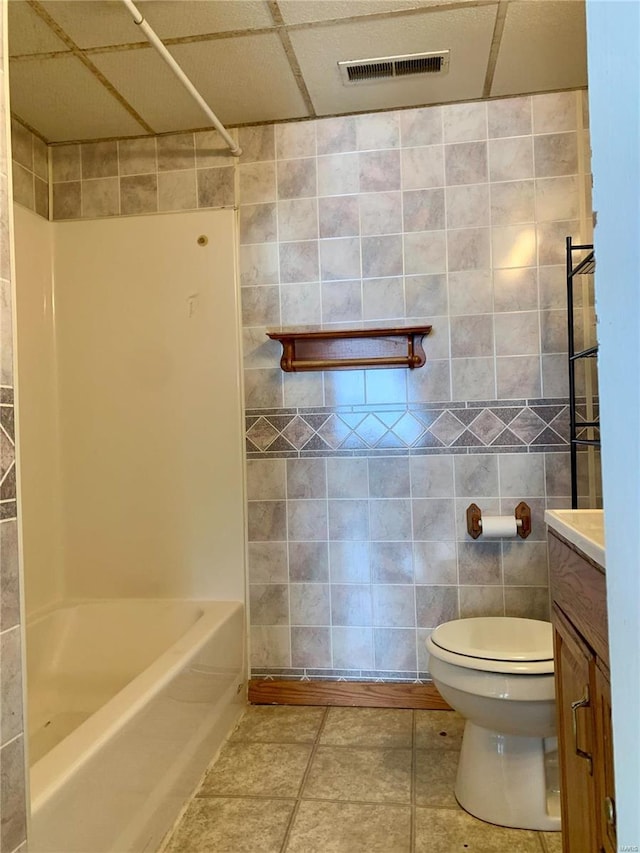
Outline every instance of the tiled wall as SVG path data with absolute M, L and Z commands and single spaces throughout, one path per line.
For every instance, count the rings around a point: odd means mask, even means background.
M 460 615 L 503 613 L 547 617 L 547 564 L 543 509 L 568 504 L 564 236 L 590 238 L 589 160 L 583 93 L 563 93 L 236 130 L 243 153 L 239 161 L 229 156 L 215 132 L 52 147 L 53 219 L 139 214 L 240 204 L 240 259 L 248 465 L 250 592 L 253 673 L 296 677 L 414 678 L 425 671 L 424 637 L 438 622 Z M 430 323 L 434 331 L 425 342 L 429 362 L 423 369 L 283 374 L 279 368 L 279 345 L 265 339 L 265 328 L 282 324 L 382 324 L 407 320 Z M 509 512 L 524 497 L 534 509 L 534 532 L 527 541 L 471 542 L 463 529 L 464 508 L 474 499 L 486 513 Z M 580 319 L 586 345 L 593 333 L 590 312 Z
M 548 571 L 543 508 L 568 505 L 565 236 L 588 237 L 588 151 L 581 93 L 574 92 L 255 128 L 240 163 L 241 241 L 240 251 L 247 429 L 250 601 L 253 674 L 299 677 L 416 678 L 425 673 L 424 637 L 440 622 L 460 616 L 495 614 L 548 617 Z M 278 367 L 279 345 L 265 339 L 265 328 L 282 324 L 382 324 L 405 320 L 430 322 L 434 332 L 425 341 L 428 363 L 423 369 L 283 374 Z M 464 509 L 473 500 L 488 514 L 510 513 L 523 498 L 534 513 L 533 534 L 525 541 L 471 541 L 464 528 Z
M 11 125 L 13 188 L 13 197 L 15 201 L 46 219 L 49 219 L 49 170 L 47 145 L 16 120 L 12 120 Z
M 57 146 L 52 147 L 53 220 L 141 214 L 233 206 L 235 202 L 235 177 L 234 160 L 216 131 L 125 140 Z
M 13 418 L 13 363 L 10 231 L 9 226 L 9 177 L 7 143 L 9 134 L 5 94 L 7 68 L 3 37 L 6 32 L 6 2 L 0 0 L 0 283 L 0 700 L 0 852 L 7 853 L 17 850 L 26 851 L 26 807 L 23 720 L 20 590 L 16 511 L 15 460 Z

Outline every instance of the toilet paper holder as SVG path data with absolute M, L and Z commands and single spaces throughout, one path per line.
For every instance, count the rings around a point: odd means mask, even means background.
M 522 501 L 515 507 L 514 514 L 516 520 L 517 534 L 521 539 L 526 539 L 531 532 L 531 510 L 527 503 Z M 477 539 L 482 533 L 482 512 L 480 508 L 477 504 L 473 503 L 466 509 L 467 525 L 467 529 L 469 534 L 473 539 Z

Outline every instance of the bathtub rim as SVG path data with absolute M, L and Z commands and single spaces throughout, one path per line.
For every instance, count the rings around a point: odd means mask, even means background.
M 142 602 L 193 604 L 203 612 L 180 638 L 168 646 L 165 651 L 64 739 L 29 768 L 30 786 L 30 814 L 35 814 L 77 770 L 87 762 L 154 697 L 165 687 L 206 644 L 215 634 L 215 630 L 241 613 L 243 618 L 243 654 L 240 677 L 246 681 L 245 603 L 237 600 L 222 601 L 216 600 L 142 598 L 121 599 L 75 599 L 48 606 L 31 615 L 27 621 L 27 627 L 34 621 L 58 610 L 91 604 L 120 604 L 124 602 Z

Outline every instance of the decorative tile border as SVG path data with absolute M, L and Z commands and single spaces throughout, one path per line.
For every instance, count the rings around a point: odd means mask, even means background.
M 328 407 L 268 410 L 248 410 L 246 418 L 246 446 L 248 458 L 263 458 L 326 455 L 370 455 L 377 452 L 455 453 L 491 451 L 496 453 L 511 452 L 543 452 L 568 450 L 569 412 L 566 399 L 536 399 L 511 401 L 455 402 L 431 405 L 411 405 L 403 407 L 354 406 L 334 408 Z M 579 419 L 586 420 L 585 413 L 578 412 Z
M 12 388 L 2 388 L 0 395 L 0 519 L 7 519 L 15 516 L 16 496 L 15 447 L 15 431 L 13 397 Z M 4 397 L 11 398 L 11 402 L 5 402 Z
M 341 669 L 285 668 L 252 668 L 251 674 L 252 678 L 267 680 L 316 681 L 367 681 L 383 683 L 425 683 L 433 681 L 429 672 L 423 671 L 404 671 Z

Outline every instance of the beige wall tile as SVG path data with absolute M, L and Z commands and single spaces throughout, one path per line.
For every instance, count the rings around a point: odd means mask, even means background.
M 149 213 L 158 212 L 158 198 L 157 175 L 151 175 L 138 175 L 120 178 L 120 189 L 121 211 L 122 215 Z
M 128 139 L 118 141 L 118 152 L 119 172 L 121 176 L 153 173 L 157 172 L 156 139 L 152 138 Z
M 195 165 L 195 147 L 194 134 L 188 133 L 156 137 L 158 171 L 171 171 L 185 169 L 193 169 Z
M 34 185 L 35 177 L 33 173 L 14 161 L 13 166 L 13 197 L 16 202 L 32 210 L 35 209 L 35 189 Z
M 95 143 L 85 143 L 80 146 L 81 164 L 81 174 L 82 180 L 111 177 L 118 175 L 118 147 L 116 142 L 99 142 Z
M 197 208 L 197 197 L 196 174 L 192 169 L 183 171 L 174 171 L 162 172 L 158 174 L 158 210 L 163 211 L 189 210 Z
M 82 181 L 82 216 L 88 218 L 118 215 L 120 211 L 119 204 L 119 179 L 114 177 Z
M 52 146 L 51 150 L 52 162 L 52 178 L 54 183 L 66 181 L 79 181 L 81 177 L 80 145 L 75 144 L 71 145 Z
M 81 191 L 81 181 L 73 181 L 53 185 L 53 219 L 58 220 L 80 218 L 82 214 Z

